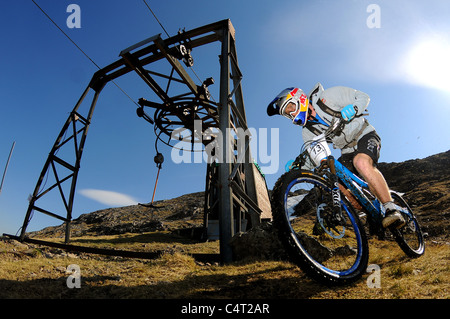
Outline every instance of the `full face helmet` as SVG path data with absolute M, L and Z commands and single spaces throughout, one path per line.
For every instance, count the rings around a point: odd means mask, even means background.
M 271 116 L 279 114 L 293 121 L 293 124 L 304 126 L 306 123 L 308 115 L 308 111 L 309 101 L 305 93 L 301 89 L 292 87 L 284 90 L 279 94 L 275 98 L 267 107 L 267 114 Z M 286 107 L 292 102 L 295 106 L 294 111 L 289 112 L 285 112 Z

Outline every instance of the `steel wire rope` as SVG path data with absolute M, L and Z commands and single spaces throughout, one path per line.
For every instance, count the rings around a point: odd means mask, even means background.
M 166 29 L 165 29 L 163 25 L 149 5 L 146 0 L 143 0 L 144 3 L 147 7 L 153 16 L 159 24 L 167 36 L 168 37 L 170 38 L 170 36 Z M 202 82 L 201 80 L 195 71 L 192 66 L 189 66 L 189 67 L 196 77 L 201 84 Z M 213 96 L 211 94 L 211 98 L 212 98 L 214 102 L 216 102 Z
M 100 70 L 102 68 L 91 58 L 90 58 L 88 54 L 70 38 L 70 36 L 62 30 L 62 29 L 35 1 L 36 0 L 31 0 L 47 18 L 65 35 L 76 47 L 84 55 Z M 110 81 L 124 94 L 136 105 L 139 107 L 138 103 L 131 98 L 114 80 Z

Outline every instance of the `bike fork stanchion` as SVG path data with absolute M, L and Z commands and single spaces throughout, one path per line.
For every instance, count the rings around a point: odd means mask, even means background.
M 334 158 L 332 155 L 328 156 L 327 163 L 330 169 L 331 173 L 330 179 L 332 186 L 332 197 L 333 207 L 334 217 L 338 220 L 336 221 L 340 222 L 344 219 L 342 217 L 341 206 L 341 197 L 338 180 L 336 173 L 335 162 Z

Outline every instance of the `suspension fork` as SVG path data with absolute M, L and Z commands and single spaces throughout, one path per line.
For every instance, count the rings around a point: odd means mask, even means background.
M 339 186 L 338 178 L 336 174 L 335 161 L 334 156 L 330 155 L 327 160 L 327 163 L 331 173 L 330 179 L 332 186 L 332 196 L 333 208 L 334 218 L 335 218 L 337 222 L 343 222 L 341 203 L 341 194 Z

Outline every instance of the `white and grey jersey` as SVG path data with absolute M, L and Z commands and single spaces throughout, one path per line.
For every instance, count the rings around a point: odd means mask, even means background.
M 332 141 L 334 149 L 340 149 L 343 154 L 352 152 L 356 149 L 356 145 L 359 139 L 370 132 L 375 131 L 375 129 L 362 115 L 366 110 L 369 104 L 370 100 L 369 96 L 365 93 L 348 87 L 340 86 L 332 87 L 324 90 L 319 82 L 309 94 L 310 102 L 319 116 L 327 123 L 331 123 L 334 117 L 339 114 L 344 107 L 350 104 L 357 106 L 357 114 L 355 118 L 345 125 L 340 135 L 333 137 Z M 308 122 L 303 129 L 302 135 L 304 142 L 310 141 L 311 139 L 327 130 L 327 126 L 320 124 L 312 124 Z

